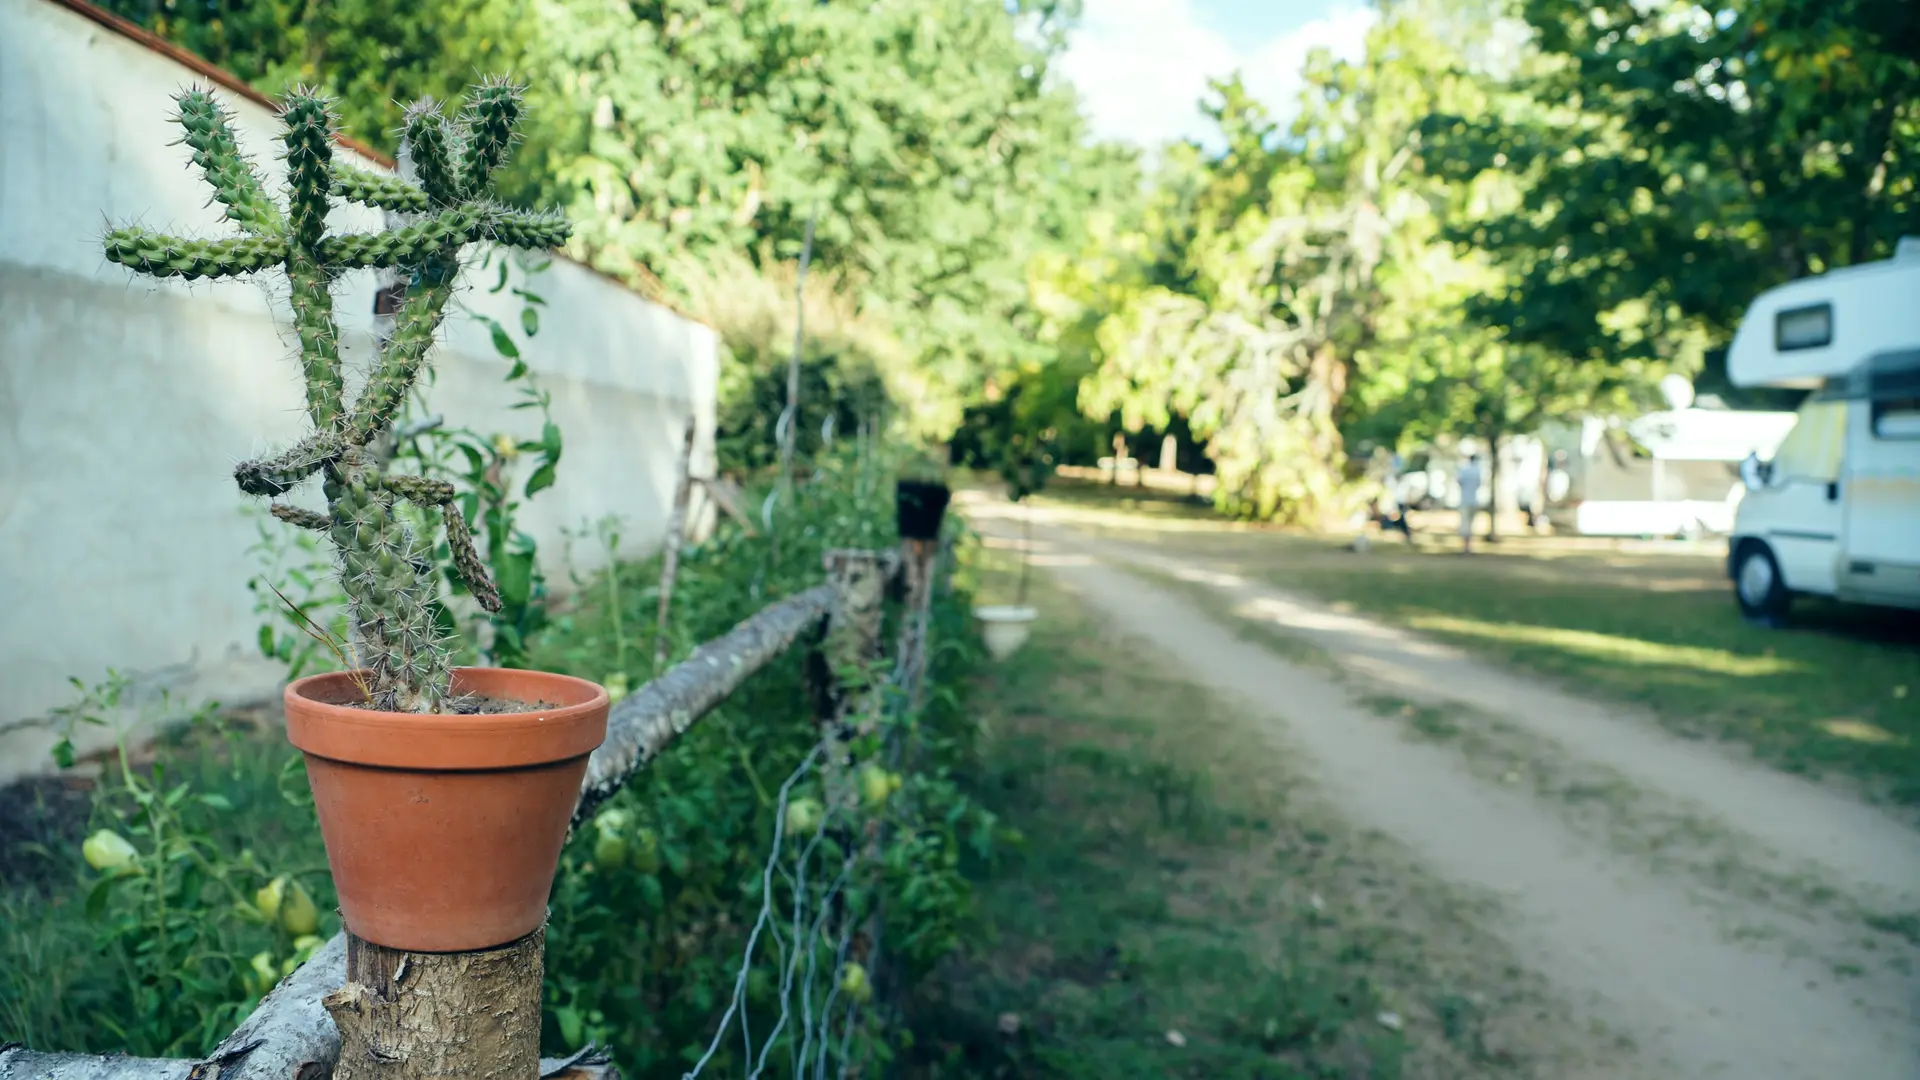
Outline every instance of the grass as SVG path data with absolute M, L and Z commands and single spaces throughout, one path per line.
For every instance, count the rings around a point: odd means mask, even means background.
M 1660 550 L 1584 540 L 1513 538 L 1463 559 L 1438 541 L 1409 548 L 1396 538 L 1379 541 L 1365 556 L 1344 551 L 1345 541 L 1208 522 L 1203 511 L 1174 504 L 1149 514 L 1117 509 L 1119 498 L 1165 504 L 1169 501 L 1081 486 L 1049 494 L 1050 503 L 1084 524 L 1207 560 L 1261 580 L 1420 631 L 1513 667 L 1555 679 L 1577 692 L 1646 709 L 1680 734 L 1737 742 L 1786 771 L 1845 777 L 1908 807 L 1920 807 L 1920 619 L 1915 613 L 1804 600 L 1786 629 L 1759 628 L 1739 618 L 1716 551 Z
M 1536 1050 L 1516 1018 L 1540 1014 L 1543 998 L 1476 927 L 1477 903 L 1429 883 L 1384 842 L 1355 834 L 1318 805 L 1272 746 L 1250 754 L 1247 722 L 1092 621 L 1074 600 L 1042 576 L 1033 584 L 1043 617 L 1026 649 L 982 678 L 971 697 L 983 730 L 976 791 L 1023 840 L 1016 854 L 981 872 L 977 884 L 985 933 L 942 973 L 918 1017 L 926 1076 L 1369 1078 L 1524 1075 Z

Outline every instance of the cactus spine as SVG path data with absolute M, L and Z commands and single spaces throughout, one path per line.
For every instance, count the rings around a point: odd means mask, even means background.
M 412 712 L 441 712 L 449 695 L 450 657 L 431 610 L 437 592 L 429 544 L 410 531 L 395 509 L 402 500 L 440 514 L 457 570 L 483 608 L 496 611 L 500 601 L 448 483 L 387 472 L 368 445 L 389 434 L 410 389 L 420 375 L 460 270 L 462 246 L 480 239 L 520 247 L 553 247 L 565 241 L 570 225 L 559 216 L 513 211 L 492 201 L 491 178 L 510 150 L 522 102 L 518 86 L 491 80 L 473 89 L 457 122 L 449 122 L 434 101 L 422 101 L 408 112 L 404 133 L 419 181 L 376 175 L 333 162 L 334 120 L 326 98 L 298 89 L 281 104 L 288 194 L 284 209 L 270 198 L 256 169 L 239 151 L 228 114 L 208 89 L 194 88 L 179 94 L 177 119 L 198 168 L 241 236 L 213 239 L 177 238 L 134 226 L 115 229 L 103 240 L 107 257 L 143 274 L 188 279 L 233 277 L 279 267 L 287 276 L 313 433 L 283 452 L 236 467 L 235 481 L 246 494 L 274 498 L 318 474 L 329 510 L 324 514 L 280 503 L 273 515 L 293 526 L 327 532 L 336 547 L 340 579 L 350 605 L 357 661 L 367 673 L 374 707 Z M 333 314 L 332 283 L 344 272 L 369 268 L 394 269 L 409 286 L 390 337 L 350 409 Z M 327 235 L 326 218 L 335 197 L 411 216 L 408 223 L 376 233 Z

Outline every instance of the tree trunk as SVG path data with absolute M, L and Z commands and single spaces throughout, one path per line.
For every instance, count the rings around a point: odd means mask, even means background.
M 1497 431 L 1492 431 L 1487 439 L 1489 464 L 1486 474 L 1489 494 L 1489 523 L 1486 535 L 1487 542 L 1498 541 L 1497 522 L 1500 505 L 1500 459 L 1505 436 Z
M 327 995 L 323 1003 L 340 1029 L 342 1045 L 333 1080 L 434 1080 L 454 1076 L 476 1080 L 539 1080 L 544 928 L 515 942 L 490 950 L 444 954 L 408 953 L 348 936 L 347 985 Z

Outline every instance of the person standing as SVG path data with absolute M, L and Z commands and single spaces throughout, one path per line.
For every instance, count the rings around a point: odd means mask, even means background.
M 1482 480 L 1482 473 L 1478 453 L 1470 454 L 1458 474 L 1460 494 L 1459 529 L 1463 545 L 1463 553 L 1471 553 L 1472 537 L 1478 506 L 1478 496 Z

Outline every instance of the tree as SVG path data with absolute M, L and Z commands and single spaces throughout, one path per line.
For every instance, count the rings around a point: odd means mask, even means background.
M 523 71 L 537 23 L 534 0 L 427 0 L 401 5 L 365 0 L 102 0 L 104 6 L 228 70 L 276 98 L 298 86 L 309 86 L 333 98 L 341 130 L 389 153 L 397 149 L 405 103 L 426 96 L 442 101 L 456 100 L 484 71 Z M 510 176 L 508 196 L 524 185 L 529 166 L 524 160 Z
M 1073 238 L 1099 188 L 1077 174 L 1103 171 L 1102 151 L 1083 145 L 1083 127 L 1070 91 L 1047 76 L 1059 43 L 1057 6 L 966 1 L 738 0 L 724 9 L 700 0 L 610 6 L 585 0 L 553 0 L 543 31 L 548 115 L 561 118 L 553 149 L 554 176 L 581 225 L 583 252 L 598 268 L 625 278 L 673 277 L 676 255 L 744 251 L 760 262 L 793 258 L 807 220 L 815 218 L 814 264 L 841 274 L 861 310 L 888 322 L 927 383 L 957 405 L 977 397 L 986 369 L 1041 358 L 1025 286 L 1027 265 L 1037 254 Z M 667 279 L 654 286 L 673 296 L 683 283 Z
M 354 0 L 113 0 L 119 9 L 272 92 L 305 80 L 338 97 L 347 130 L 391 150 L 395 96 L 452 95 L 478 67 L 518 70 L 529 84 L 526 143 L 502 189 L 512 200 L 561 202 L 580 224 L 573 251 L 598 268 L 672 303 L 687 304 L 701 260 L 758 273 L 795 257 L 807 220 L 816 219 L 815 269 L 838 275 L 850 304 L 899 343 L 950 429 L 991 371 L 1050 361 L 1027 290 L 1027 265 L 1041 253 L 1078 246 L 1091 207 L 1131 175 L 1127 156 L 1088 143 L 1072 91 L 1050 72 L 1075 5 L 1065 0 L 635 0 L 428 0 L 403 10 Z
M 1520 7 L 1536 34 L 1540 55 L 1485 115 L 1436 114 L 1427 127 L 1437 164 L 1457 179 L 1499 169 L 1523 179 L 1524 195 L 1505 215 L 1474 223 L 1456 238 L 1492 253 L 1516 271 L 1511 285 L 1475 306 L 1481 322 L 1508 328 L 1513 337 L 1578 359 L 1640 358 L 1697 371 L 1707 348 L 1727 338 L 1751 297 L 1773 283 L 1886 254 L 1920 207 L 1920 10 L 1902 0 L 1852 0 L 1815 6 L 1790 0 L 1746 0 L 1711 11 L 1686 2 L 1527 0 Z
M 1103 366 L 1083 391 L 1083 404 L 1095 415 L 1118 409 L 1130 430 L 1165 425 L 1179 414 L 1207 444 L 1219 478 L 1216 500 L 1229 513 L 1317 522 L 1343 517 L 1353 508 L 1345 455 L 1346 430 L 1364 426 L 1376 404 L 1363 387 L 1405 359 L 1413 335 L 1433 330 L 1422 313 L 1437 280 L 1447 281 L 1453 256 L 1438 223 L 1449 201 L 1441 179 L 1425 174 L 1418 151 L 1420 125 L 1431 110 L 1464 107 L 1480 91 L 1416 7 L 1393 11 L 1370 35 L 1366 59 L 1351 65 L 1319 53 L 1309 61 L 1300 116 L 1282 133 L 1236 79 L 1216 84 L 1208 112 L 1219 126 L 1226 151 L 1208 160 L 1195 147 L 1172 156 L 1150 221 L 1140 285 L 1102 326 Z

